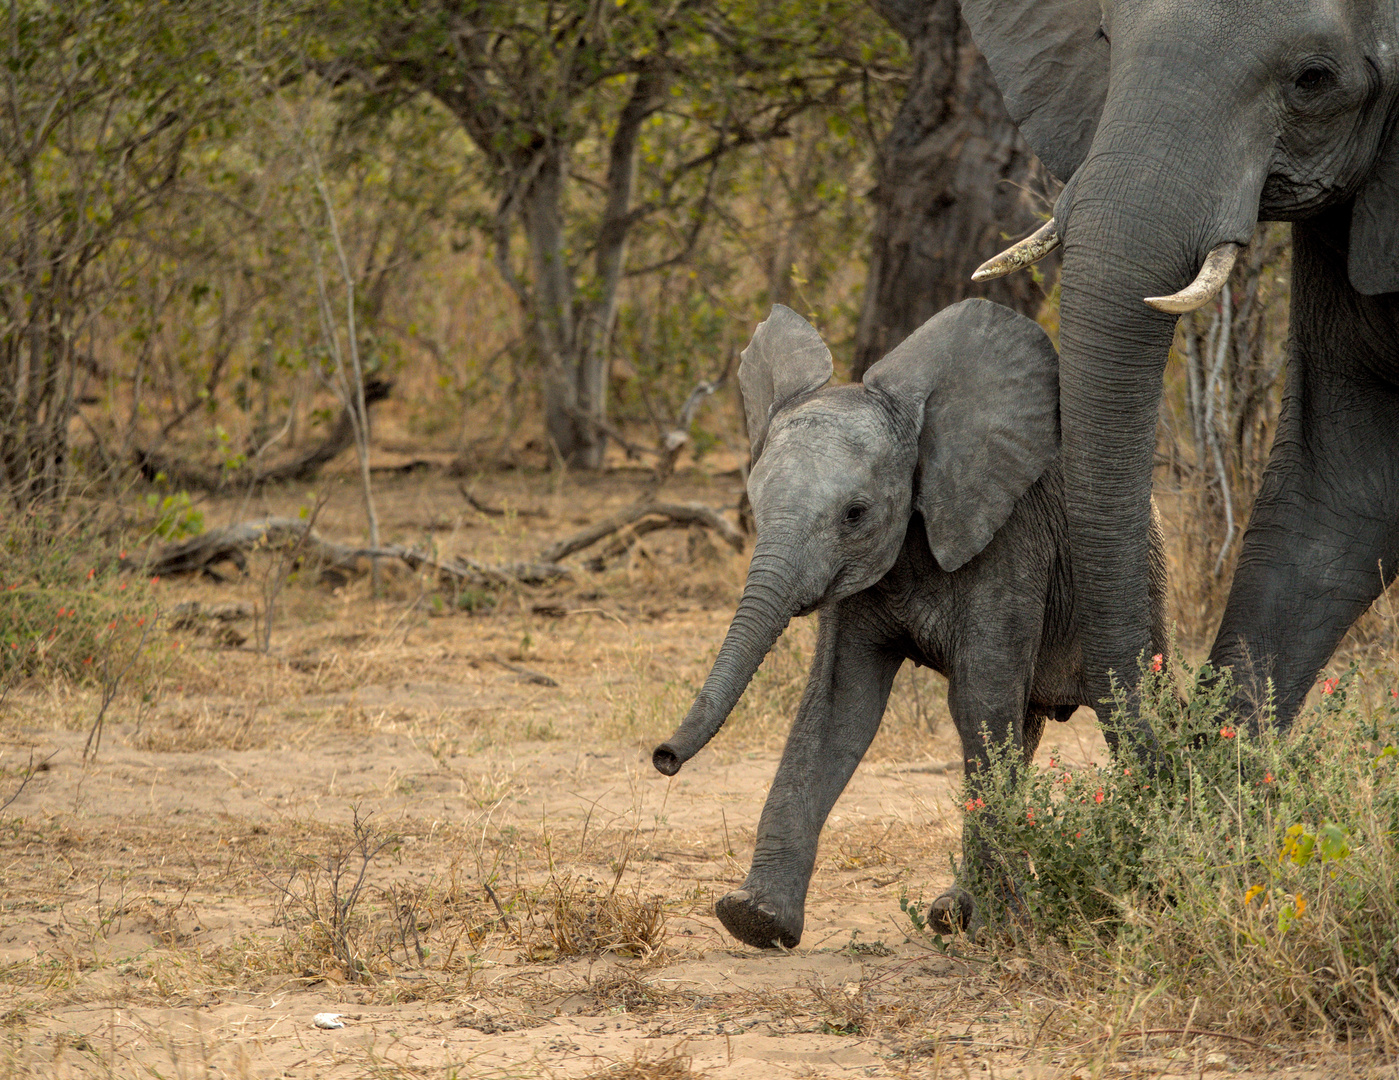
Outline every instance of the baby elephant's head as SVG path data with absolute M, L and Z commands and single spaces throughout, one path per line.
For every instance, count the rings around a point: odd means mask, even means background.
M 762 573 L 776 559 L 787 615 L 847 597 L 876 583 L 896 561 L 912 512 L 922 512 L 931 550 L 944 570 L 955 571 L 984 548 L 1016 502 L 1056 455 L 1058 443 L 1057 355 L 1047 336 L 1036 323 L 994 303 L 969 299 L 937 314 L 867 372 L 861 384 L 826 387 L 832 371 L 831 356 L 814 328 L 789 308 L 777 306 L 746 348 L 739 372 L 754 460 L 748 486 L 758 531 L 753 568 Z
M 899 555 L 912 513 L 921 513 L 932 553 L 944 571 L 956 570 L 979 553 L 1058 452 L 1058 356 L 1044 331 L 1031 320 L 990 302 L 968 299 L 935 315 L 868 371 L 860 384 L 826 387 L 832 373 L 831 354 L 813 327 L 787 307 L 776 305 L 744 351 L 739 373 L 753 457 L 748 487 L 758 533 L 743 597 L 711 674 L 681 728 L 652 755 L 657 769 L 671 775 L 717 731 L 790 618 L 870 587 L 888 572 Z

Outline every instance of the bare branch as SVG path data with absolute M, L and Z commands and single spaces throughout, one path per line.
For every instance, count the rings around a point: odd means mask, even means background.
M 741 552 L 746 543 L 737 529 L 710 507 L 695 503 L 672 504 L 668 503 L 637 503 L 547 548 L 540 555 L 547 562 L 553 562 L 591 546 L 599 541 L 648 516 L 656 516 L 678 525 L 700 525 L 713 529 L 735 550 Z
M 3 803 L 0 803 L 0 814 L 4 813 L 20 796 L 36 773 L 48 770 L 50 761 L 59 751 L 53 750 L 36 764 L 34 760 L 34 752 L 31 747 L 27 765 L 22 772 L 20 784 Z

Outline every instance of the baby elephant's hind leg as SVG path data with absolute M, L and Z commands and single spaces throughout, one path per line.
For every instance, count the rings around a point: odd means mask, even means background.
M 1032 757 L 1043 733 L 1045 718 L 1038 710 L 1028 709 L 1020 702 L 1007 703 L 999 710 L 977 710 L 977 720 L 959 719 L 958 694 L 949 686 L 949 699 L 962 741 L 968 794 L 974 801 L 988 773 L 990 762 L 988 743 L 1003 743 L 1009 736 L 1014 738 L 1027 763 Z M 935 899 L 928 909 L 928 926 L 934 933 L 949 934 L 962 931 L 973 934 L 981 927 L 982 920 L 972 896 L 961 884 L 967 869 L 967 855 L 975 848 L 982 866 L 992 865 L 994 854 L 980 834 L 994 823 L 975 805 L 968 807 L 963 829 L 963 858 L 954 884 Z M 1018 714 L 1021 718 L 1018 724 L 1009 723 L 1005 717 Z

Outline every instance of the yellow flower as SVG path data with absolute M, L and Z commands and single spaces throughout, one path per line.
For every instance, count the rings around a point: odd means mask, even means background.
M 1254 885 L 1246 891 L 1244 899 L 1246 906 L 1261 893 L 1265 892 L 1265 887 L 1261 885 Z
M 1307 900 L 1299 893 L 1294 896 L 1296 916 L 1301 916 L 1305 911 L 1307 907 Z

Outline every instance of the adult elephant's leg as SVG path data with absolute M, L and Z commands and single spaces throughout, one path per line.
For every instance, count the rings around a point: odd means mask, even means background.
M 901 657 L 877 644 L 862 614 L 859 596 L 823 613 L 810 678 L 759 822 L 753 861 L 743 886 L 719 899 L 715 910 L 726 928 L 741 941 L 756 947 L 795 947 L 802 935 L 806 894 L 815 863 L 819 834 L 830 812 L 877 732 Z
M 1339 216 L 1294 226 L 1291 354 L 1283 415 L 1260 493 L 1256 501 L 1211 659 L 1214 666 L 1233 666 L 1236 683 L 1235 707 L 1254 716 L 1272 679 L 1279 723 L 1289 725 L 1312 683 L 1348 628 L 1393 579 L 1399 560 L 1399 311 L 1392 297 L 1363 297 L 1349 287 Z

